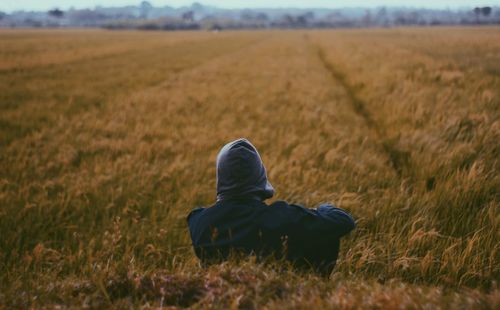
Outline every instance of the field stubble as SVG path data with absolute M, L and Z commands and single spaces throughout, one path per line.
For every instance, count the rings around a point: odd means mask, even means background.
M 455 307 L 494 308 L 499 306 L 498 188 L 500 57 L 500 32 L 498 28 L 439 28 L 347 31 L 200 33 L 113 33 L 100 31 L 54 32 L 10 31 L 0 33 L 0 275 L 0 305 L 24 307 L 54 304 L 96 307 L 139 305 L 158 306 L 304 308 L 392 308 Z M 190 246 L 185 217 L 191 208 L 214 202 L 214 161 L 221 144 L 238 137 L 248 137 L 260 150 L 278 198 L 312 207 L 328 200 L 350 211 L 357 220 L 357 230 L 343 242 L 339 263 L 329 280 L 295 272 L 274 263 L 262 266 L 251 261 L 231 262 L 204 270 L 199 267 Z

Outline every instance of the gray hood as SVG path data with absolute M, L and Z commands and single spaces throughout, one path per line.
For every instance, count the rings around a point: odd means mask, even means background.
M 255 197 L 263 200 L 274 196 L 274 190 L 272 186 L 268 181 L 265 167 L 257 150 L 247 139 L 238 139 L 227 144 L 221 149 L 217 157 L 217 200 L 242 197 Z

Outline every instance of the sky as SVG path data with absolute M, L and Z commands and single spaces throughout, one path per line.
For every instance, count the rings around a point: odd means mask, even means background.
M 392 0 L 321 0 L 275 0 L 271 1 L 267 0 L 199 0 L 201 4 L 217 6 L 223 8 L 249 8 L 272 7 L 297 7 L 301 8 L 314 7 L 334 8 L 345 7 L 367 7 L 390 6 L 400 6 L 423 8 L 449 8 L 451 9 L 464 7 L 487 6 L 500 6 L 500 0 L 485 1 L 475 0 L 406 0 L 402 1 Z M 0 0 L 0 11 L 11 12 L 15 10 L 45 10 L 55 8 L 68 9 L 69 7 L 82 8 L 92 8 L 98 5 L 107 6 L 137 5 L 142 0 L 63 0 Z M 149 2 L 155 6 L 163 6 L 167 5 L 177 7 L 191 4 L 195 0 L 150 0 Z

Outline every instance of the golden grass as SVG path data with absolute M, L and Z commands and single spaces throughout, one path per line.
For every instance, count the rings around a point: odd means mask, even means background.
M 96 307 L 158 306 L 297 308 L 411 308 L 438 307 L 495 308 L 500 304 L 496 281 L 500 278 L 498 192 L 500 66 L 500 28 L 416 29 L 323 31 L 300 32 L 156 33 L 89 31 L 3 31 L 0 35 L 0 305 L 23 307 L 57 304 Z M 276 198 L 312 206 L 327 200 L 351 211 L 358 223 L 357 230 L 343 242 L 339 263 L 329 280 L 295 272 L 277 263 L 231 262 L 205 270 L 199 267 L 192 251 L 184 217 L 192 207 L 212 204 L 215 197 L 215 157 L 222 144 L 237 137 L 248 137 L 261 152 L 272 183 L 277 190 Z

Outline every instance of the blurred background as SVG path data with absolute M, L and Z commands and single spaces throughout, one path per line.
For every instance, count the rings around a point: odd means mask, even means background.
M 85 1 L 81 0 L 59 1 L 55 0 L 37 1 L 33 0 L 23 1 L 4 1 L 0 1 L 0 27 L 6 28 L 29 27 L 95 27 L 111 29 L 176 30 L 202 30 L 292 28 L 340 28 L 408 26 L 460 25 L 483 24 L 500 24 L 500 1 L 451 1 L 447 0 L 433 1 L 328 1 L 324 0 L 308 1 L 226 1 L 213 1 L 195 2 L 178 0 L 174 1 L 151 1 L 103 0 Z

